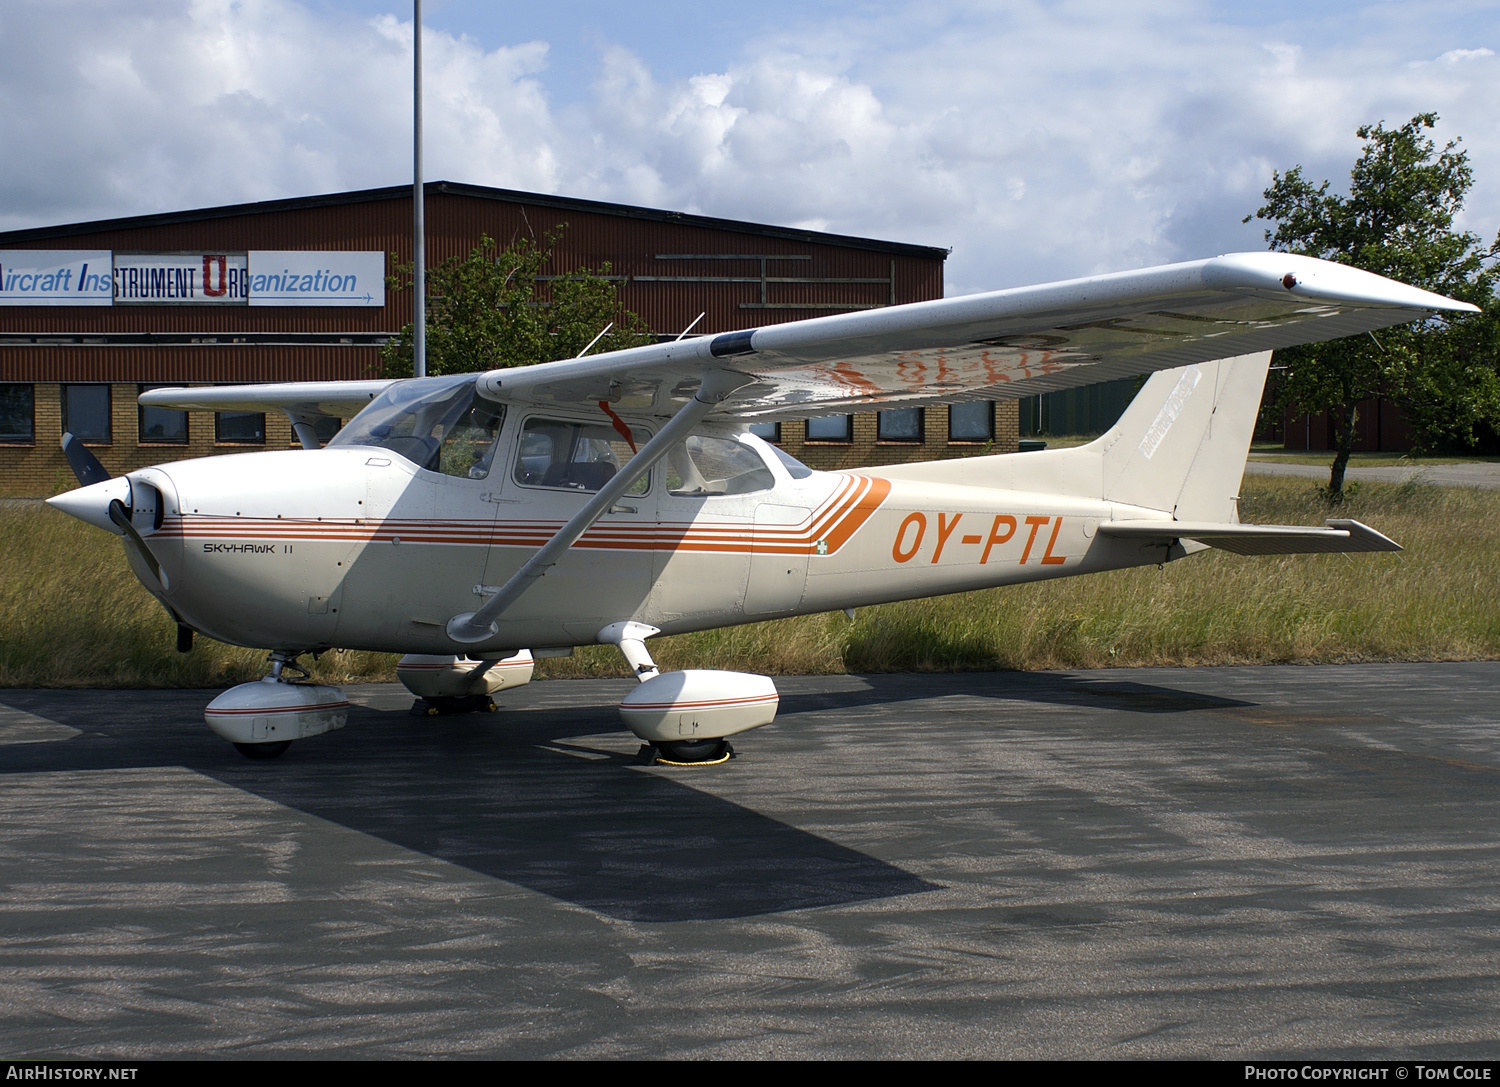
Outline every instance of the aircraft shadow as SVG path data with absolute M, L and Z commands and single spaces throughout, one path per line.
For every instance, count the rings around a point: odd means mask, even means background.
M 1011 672 L 974 673 L 868 674 L 857 677 L 868 687 L 862 690 L 805 693 L 783 690 L 778 715 L 833 710 L 955 696 L 973 696 L 1101 710 L 1115 710 L 1159 714 L 1251 707 L 1254 703 L 1218 695 L 1182 690 L 1124 679 L 1103 678 L 1097 673 L 1084 676 L 1066 672 Z
M 263 763 L 246 761 L 204 727 L 200 712 L 212 692 L 8 692 L 4 704 L 83 730 L 83 735 L 55 742 L 6 745 L 3 773 L 20 773 L 181 766 L 318 818 L 619 919 L 648 922 L 726 919 L 921 893 L 938 886 L 875 858 L 691 787 L 691 770 L 678 777 L 639 769 L 630 757 L 567 743 L 569 738 L 621 730 L 612 702 L 594 707 L 536 708 L 486 717 L 412 719 L 405 712 L 354 707 L 347 729 L 295 746 L 284 758 Z

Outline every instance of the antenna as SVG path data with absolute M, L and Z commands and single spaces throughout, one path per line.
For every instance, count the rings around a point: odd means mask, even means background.
M 612 320 L 590 342 L 575 358 L 580 358 L 587 354 L 613 327 L 614 322 Z
M 700 313 L 675 339 L 674 342 L 680 341 L 683 338 L 701 321 L 706 314 L 706 310 Z

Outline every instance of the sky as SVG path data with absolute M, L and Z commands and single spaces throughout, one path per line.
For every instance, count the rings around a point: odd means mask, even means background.
M 860 0 L 764 0 L 760 3 L 424 0 L 426 176 L 950 248 L 947 293 L 960 294 L 1263 248 L 1264 223 L 1245 223 L 1275 172 L 1300 164 L 1308 176 L 1345 187 L 1365 122 L 1398 126 L 1420 111 L 1439 113 L 1438 143 L 1461 137 L 1476 176 L 1461 225 L 1492 241 L 1500 226 L 1500 0 L 1411 0 L 1231 3 L 1206 0 L 903 3 Z M 0 230 L 411 182 L 412 5 L 371 0 L 7 0 L 0 8 Z

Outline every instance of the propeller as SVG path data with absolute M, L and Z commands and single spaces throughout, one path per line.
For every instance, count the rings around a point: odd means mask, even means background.
M 168 579 L 161 569 L 158 561 L 132 522 L 129 511 L 119 499 L 110 500 L 108 508 L 108 515 L 111 521 L 122 530 L 134 545 L 141 557 L 164 590 L 169 589 Z
M 61 441 L 61 447 L 74 473 L 81 485 L 86 486 L 109 480 L 111 477 L 94 454 L 90 451 L 70 432 L 64 432 Z
M 98 524 L 98 502 L 108 495 L 88 495 L 84 489 L 110 481 L 112 477 L 94 455 L 70 431 L 62 435 L 61 447 L 83 489 L 48 499 L 49 503 L 90 523 Z M 113 490 L 126 496 L 130 502 L 111 497 L 105 509 L 108 520 L 120 529 L 164 590 L 170 589 L 167 575 L 163 572 L 158 560 L 132 522 L 131 509 L 135 500 L 134 486 L 128 476 L 119 481 L 126 488 L 121 493 L 117 486 Z M 161 499 L 158 494 L 157 507 L 159 516 Z M 184 642 L 179 631 L 179 649 Z

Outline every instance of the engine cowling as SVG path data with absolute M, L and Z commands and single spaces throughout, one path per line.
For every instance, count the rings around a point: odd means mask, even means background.
M 485 670 L 480 668 L 481 662 L 467 657 L 412 654 L 405 655 L 397 664 L 397 678 L 413 695 L 426 700 L 481 697 L 528 683 L 533 676 L 534 662 L 529 650 L 523 650 L 500 660 Z
M 627 727 L 640 738 L 650 743 L 680 743 L 726 737 L 773 722 L 780 698 L 770 677 L 729 671 L 694 669 L 660 674 L 634 688 L 618 706 Z

